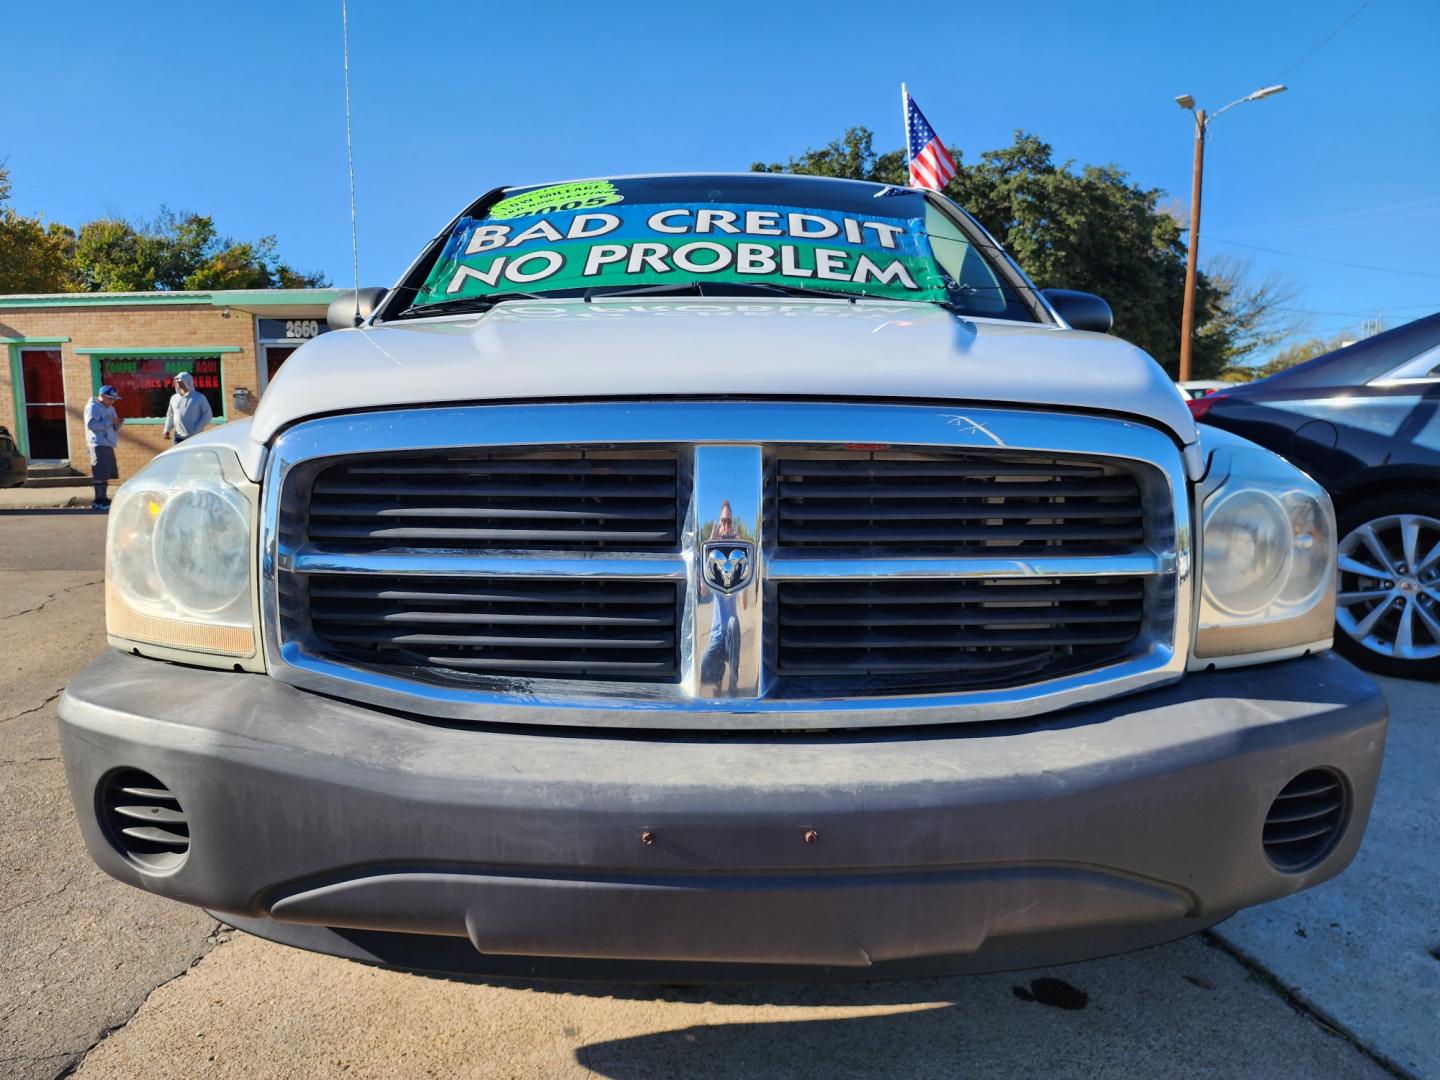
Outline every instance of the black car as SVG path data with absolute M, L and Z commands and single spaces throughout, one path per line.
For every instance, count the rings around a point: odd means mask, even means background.
M 17 487 L 25 484 L 28 474 L 27 459 L 20 451 L 7 427 L 0 426 L 0 488 Z
M 1380 672 L 1416 677 L 1440 676 L 1440 317 L 1437 313 L 1327 354 L 1264 379 L 1187 402 L 1198 419 L 1262 444 L 1305 470 L 1331 493 L 1337 513 L 1339 577 L 1336 646 L 1352 659 Z

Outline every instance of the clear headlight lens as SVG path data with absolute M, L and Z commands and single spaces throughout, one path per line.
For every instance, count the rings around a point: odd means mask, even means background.
M 1253 489 L 1241 489 L 1224 498 L 1206 519 L 1204 541 L 1207 558 L 1204 585 L 1207 597 L 1216 608 L 1232 616 L 1247 616 L 1266 609 L 1285 589 L 1291 566 L 1294 543 L 1289 519 L 1279 500 L 1267 492 Z
M 1329 642 L 1333 634 L 1335 551 L 1334 513 L 1328 495 L 1311 478 L 1278 457 L 1251 444 L 1232 439 L 1216 451 L 1202 496 L 1201 597 L 1195 655 L 1199 657 L 1237 657 Z
M 232 452 L 219 449 L 193 448 L 162 455 L 119 489 L 111 508 L 107 548 L 107 626 L 111 637 L 187 651 L 243 657 L 256 655 L 255 600 L 252 578 L 257 490 L 244 476 Z

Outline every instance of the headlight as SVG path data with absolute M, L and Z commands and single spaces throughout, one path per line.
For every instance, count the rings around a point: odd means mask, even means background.
M 249 659 L 257 656 L 255 590 L 253 586 L 254 536 L 259 489 L 246 479 L 234 454 L 225 448 L 196 448 L 163 454 L 120 488 L 111 507 L 107 543 L 107 630 L 115 645 L 161 646 L 142 650 L 164 656 L 173 651 Z
M 1288 650 L 1328 647 L 1333 634 L 1335 561 L 1335 523 L 1330 498 L 1312 479 L 1277 456 L 1234 437 L 1220 438 L 1202 492 L 1201 594 L 1195 656 L 1199 658 L 1261 659 Z

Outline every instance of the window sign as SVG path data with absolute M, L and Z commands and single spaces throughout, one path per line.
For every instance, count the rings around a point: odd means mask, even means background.
M 270 318 L 262 318 L 258 321 L 258 336 L 261 341 L 270 342 L 302 343 L 328 331 L 329 327 L 323 319 L 307 318 L 286 319 Z
M 174 392 L 173 379 L 176 374 L 189 371 L 193 377 L 195 390 L 206 397 L 216 418 L 223 418 L 227 412 L 221 386 L 221 364 L 219 356 L 169 357 L 97 357 L 99 372 L 98 385 L 112 384 L 123 397 L 114 406 L 122 421 L 162 421 Z

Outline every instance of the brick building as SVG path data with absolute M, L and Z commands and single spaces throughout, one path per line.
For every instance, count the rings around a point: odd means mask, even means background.
M 218 424 L 249 413 L 280 364 L 304 341 L 326 331 L 325 311 L 340 289 L 290 290 L 9 295 L 0 296 L 0 426 L 8 427 L 32 463 L 72 464 L 77 471 L 88 471 L 82 410 L 101 384 L 113 384 L 125 398 L 116 407 L 123 421 L 117 457 L 123 479 L 168 445 L 161 436 L 174 373 L 190 370 L 200 391 L 208 398 Z

